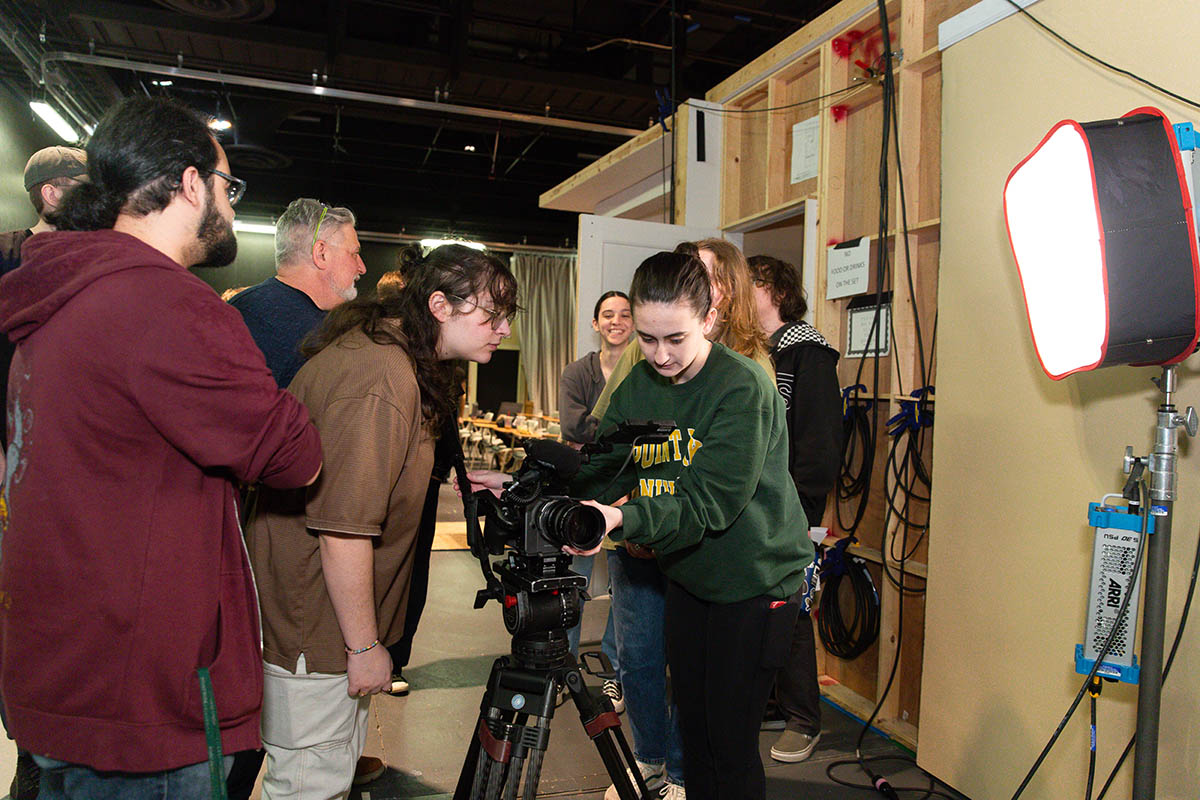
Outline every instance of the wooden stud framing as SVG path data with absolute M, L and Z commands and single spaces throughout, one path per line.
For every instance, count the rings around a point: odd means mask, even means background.
M 924 603 L 922 595 L 906 595 L 901 619 L 899 592 L 882 574 L 885 567 L 894 572 L 902 532 L 896 519 L 887 513 L 886 491 L 895 487 L 885 477 L 888 440 L 882 424 L 920 383 L 922 351 L 927 372 L 936 366 L 932 336 L 939 260 L 941 55 L 937 48 L 937 24 L 976 2 L 972 0 L 891 0 L 886 5 L 897 63 L 890 65 L 895 76 L 897 125 L 890 148 L 898 146 L 906 203 L 901 207 L 895 156 L 890 156 L 889 229 L 881 241 L 878 235 L 878 176 L 883 103 L 880 81 L 833 51 L 831 41 L 854 30 L 866 39 L 879 35 L 878 3 L 845 0 L 709 92 L 706 99 L 739 110 L 788 107 L 809 97 L 826 96 L 814 104 L 760 114 L 727 114 L 725 131 L 722 224 L 727 229 L 750 230 L 756 217 L 771 218 L 815 192 L 819 216 L 815 297 L 809 299 L 817 327 L 845 353 L 847 300 L 826 301 L 827 245 L 862 236 L 872 239 L 872 261 L 884 252 L 889 259 L 894 337 L 890 357 L 882 361 L 878 387 L 870 377 L 870 364 L 863 364 L 862 381 L 880 400 L 880 430 L 873 489 L 853 552 L 866 560 L 881 596 L 882 618 L 879 642 L 853 663 L 820 652 L 821 671 L 838 682 L 824 689 L 836 702 L 865 717 L 886 688 L 897 657 L 895 681 L 875 723 L 913 748 L 918 734 Z M 820 161 L 818 178 L 790 185 L 791 127 L 814 113 L 820 116 Z M 920 542 L 911 541 L 906 583 L 920 588 L 926 577 L 927 534 Z M 844 386 L 858 381 L 860 360 L 842 357 L 840 371 Z M 928 505 L 919 503 L 910 516 L 925 520 Z M 922 347 L 918 347 L 914 308 L 920 314 Z M 824 521 L 836 528 L 836 516 L 831 508 Z M 912 264 L 912 289 L 907 278 L 908 257 Z
M 848 663 L 819 651 L 819 668 L 835 681 L 822 689 L 842 706 L 864 718 L 872 712 L 896 664 L 896 678 L 874 723 L 914 749 L 918 733 L 924 617 L 923 595 L 906 596 L 901 615 L 898 592 L 883 573 L 896 568 L 898 523 L 886 510 L 888 438 L 883 424 L 921 381 L 922 350 L 930 384 L 936 365 L 932 335 L 940 251 L 941 55 L 937 48 L 937 26 L 978 0 L 890 0 L 885 4 L 896 62 L 886 66 L 895 74 L 897 125 L 890 148 L 899 147 L 899 175 L 894 154 L 889 157 L 889 230 L 878 235 L 878 181 L 883 103 L 880 78 L 834 52 L 831 41 L 852 32 L 865 40 L 879 36 L 878 0 L 844 0 L 707 93 L 706 101 L 724 106 L 721 219 L 724 230 L 748 231 L 798 212 L 818 215 L 815 296 L 809 299 L 816 326 L 845 353 L 847 299 L 826 301 L 827 245 L 864 236 L 871 240 L 872 259 L 888 256 L 894 338 L 889 357 L 881 361 L 878 383 L 861 359 L 842 358 L 839 369 L 844 386 L 863 381 L 868 399 L 878 403 L 880 430 L 872 492 L 852 553 L 865 559 L 881 596 L 882 616 L 880 640 L 862 657 Z M 573 193 L 613 191 L 650 174 L 649 148 L 661 148 L 661 129 L 655 126 L 543 195 L 542 207 L 569 207 Z M 820 144 L 818 176 L 792 185 L 790 180 L 792 126 L 816 114 L 819 118 Z M 938 533 L 926 530 L 919 542 L 909 542 L 908 582 L 923 586 L 928 537 Z M 676 222 L 686 225 L 686 167 L 676 166 Z M 674 139 L 687 143 L 687 115 L 679 114 Z M 686 165 L 685 144 L 674 143 L 678 165 Z M 824 522 L 836 530 L 836 514 L 832 503 Z M 928 507 L 919 507 L 910 516 L 925 520 Z M 903 208 L 897 188 L 901 175 L 905 189 Z M 912 287 L 907 279 L 907 259 L 912 258 Z M 919 347 L 914 309 L 922 321 Z

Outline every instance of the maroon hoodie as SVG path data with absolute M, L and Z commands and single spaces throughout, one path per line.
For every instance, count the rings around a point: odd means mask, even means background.
M 222 302 L 211 288 L 162 253 L 131 236 L 113 231 L 44 233 L 31 238 L 23 247 L 23 266 L 0 280 L 0 329 L 18 344 L 8 390 L 8 463 L 4 494 L 8 517 L 0 523 L 0 684 L 10 735 L 31 752 L 105 771 L 150 772 L 203 762 L 207 757 L 197 667 L 210 667 L 225 754 L 258 746 L 262 677 L 257 601 L 237 519 L 233 480 L 260 481 L 278 488 L 300 487 L 317 472 L 321 460 L 319 439 L 302 404 L 278 387 L 237 311 Z

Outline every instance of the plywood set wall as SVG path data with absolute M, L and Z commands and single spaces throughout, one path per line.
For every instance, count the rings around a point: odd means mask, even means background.
M 1012 15 L 943 51 L 943 165 L 938 397 L 924 690 L 919 763 L 975 800 L 1009 799 L 1066 711 L 1083 681 L 1073 670 L 1074 644 L 1082 642 L 1094 536 L 1085 516 L 1086 503 L 1121 487 L 1124 446 L 1144 455 L 1152 448 L 1155 411 L 1163 396 L 1150 381 L 1157 368 L 1115 367 L 1052 381 L 1042 372 L 1030 338 L 1022 291 L 1005 232 L 1002 191 L 1009 173 L 1059 120 L 1110 120 L 1142 105 L 1158 106 L 1172 122 L 1200 123 L 1199 111 L 1074 54 L 1021 15 Z M 1178 55 L 1193 50 L 1200 9 L 1194 0 L 1131 3 L 1124 0 L 1041 0 L 1028 8 L 1035 17 L 1098 57 L 1200 102 L 1200 73 L 1180 67 Z M 1195 800 L 1200 782 L 1200 642 L 1195 606 L 1176 661 L 1163 689 L 1159 737 L 1157 800 Z M 1167 603 L 1167 646 L 1181 619 L 1200 523 L 1200 441 L 1181 442 Z M 1088 771 L 1089 717 L 1086 699 L 1022 798 L 1032 800 L 1084 797 Z M 1097 793 L 1134 730 L 1137 690 L 1127 684 L 1108 684 L 1098 702 L 1096 789 Z M 1193 356 L 1179 366 L 1177 407 L 1200 406 L 1200 360 Z M 1106 796 L 1130 798 L 1132 755 Z
M 937 45 L 937 24 L 974 4 L 974 0 L 893 0 L 886 5 L 892 46 L 898 55 L 892 66 L 897 93 L 898 137 L 906 205 L 900 206 L 895 155 L 890 156 L 889 225 L 881 240 L 879 173 L 884 105 L 881 79 L 854 62 L 871 59 L 868 50 L 882 41 L 878 3 L 846 0 L 707 93 L 706 100 L 724 106 L 722 228 L 746 231 L 789 212 L 818 213 L 815 294 L 809 298 L 817 328 L 845 354 L 847 299 L 826 300 L 827 245 L 869 236 L 874 264 L 882 248 L 891 265 L 883 289 L 892 292 L 894 342 L 889 356 L 875 363 L 843 355 L 839 368 L 842 385 L 866 384 L 863 401 L 877 403 L 879 429 L 872 490 L 851 551 L 866 560 L 882 601 L 880 640 L 860 657 L 848 661 L 820 652 L 826 694 L 864 717 L 881 697 L 899 653 L 894 682 L 876 724 L 914 747 L 918 734 L 924 629 L 924 590 L 928 541 L 939 533 L 921 524 L 909 531 L 906 585 L 917 591 L 905 593 L 901 623 L 900 592 L 883 571 L 896 575 L 903 532 L 895 514 L 888 513 L 887 495 L 895 491 L 895 479 L 886 476 L 889 441 L 883 426 L 911 391 L 935 382 L 934 329 L 940 244 L 941 57 Z M 792 127 L 815 115 L 821 132 L 818 176 L 791 183 Z M 828 510 L 823 523 L 839 534 L 839 518 L 851 520 L 857 499 Z M 917 502 L 907 511 L 916 524 L 928 519 L 928 503 Z M 918 344 L 913 307 L 919 311 L 923 340 Z M 931 438 L 926 434 L 925 469 L 931 468 Z M 848 57 L 837 52 L 845 42 L 858 42 Z M 906 277 L 905 249 L 911 257 L 912 285 Z M 901 228 L 902 210 L 907 214 L 907 234 Z

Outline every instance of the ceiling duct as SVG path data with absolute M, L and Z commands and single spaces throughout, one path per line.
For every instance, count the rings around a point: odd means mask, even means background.
M 272 147 L 275 134 L 279 126 L 296 109 L 294 104 L 273 103 L 255 100 L 255 113 L 238 117 L 234 108 L 235 121 L 232 129 L 223 139 L 222 144 L 232 168 L 250 171 L 277 171 L 289 168 L 293 163 L 291 158 Z
M 275 10 L 275 0 L 155 0 L 159 5 L 171 10 L 191 16 L 219 22 L 253 22 L 270 16 Z

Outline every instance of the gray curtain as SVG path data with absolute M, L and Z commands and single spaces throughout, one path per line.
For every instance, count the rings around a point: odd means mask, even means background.
M 577 275 L 577 261 L 576 257 L 517 253 L 511 259 L 512 270 L 519 284 L 523 309 L 518 320 L 522 364 L 527 378 L 527 395 L 537 413 L 546 413 L 557 409 L 557 394 L 560 375 L 573 358 L 576 325 L 575 302 Z

